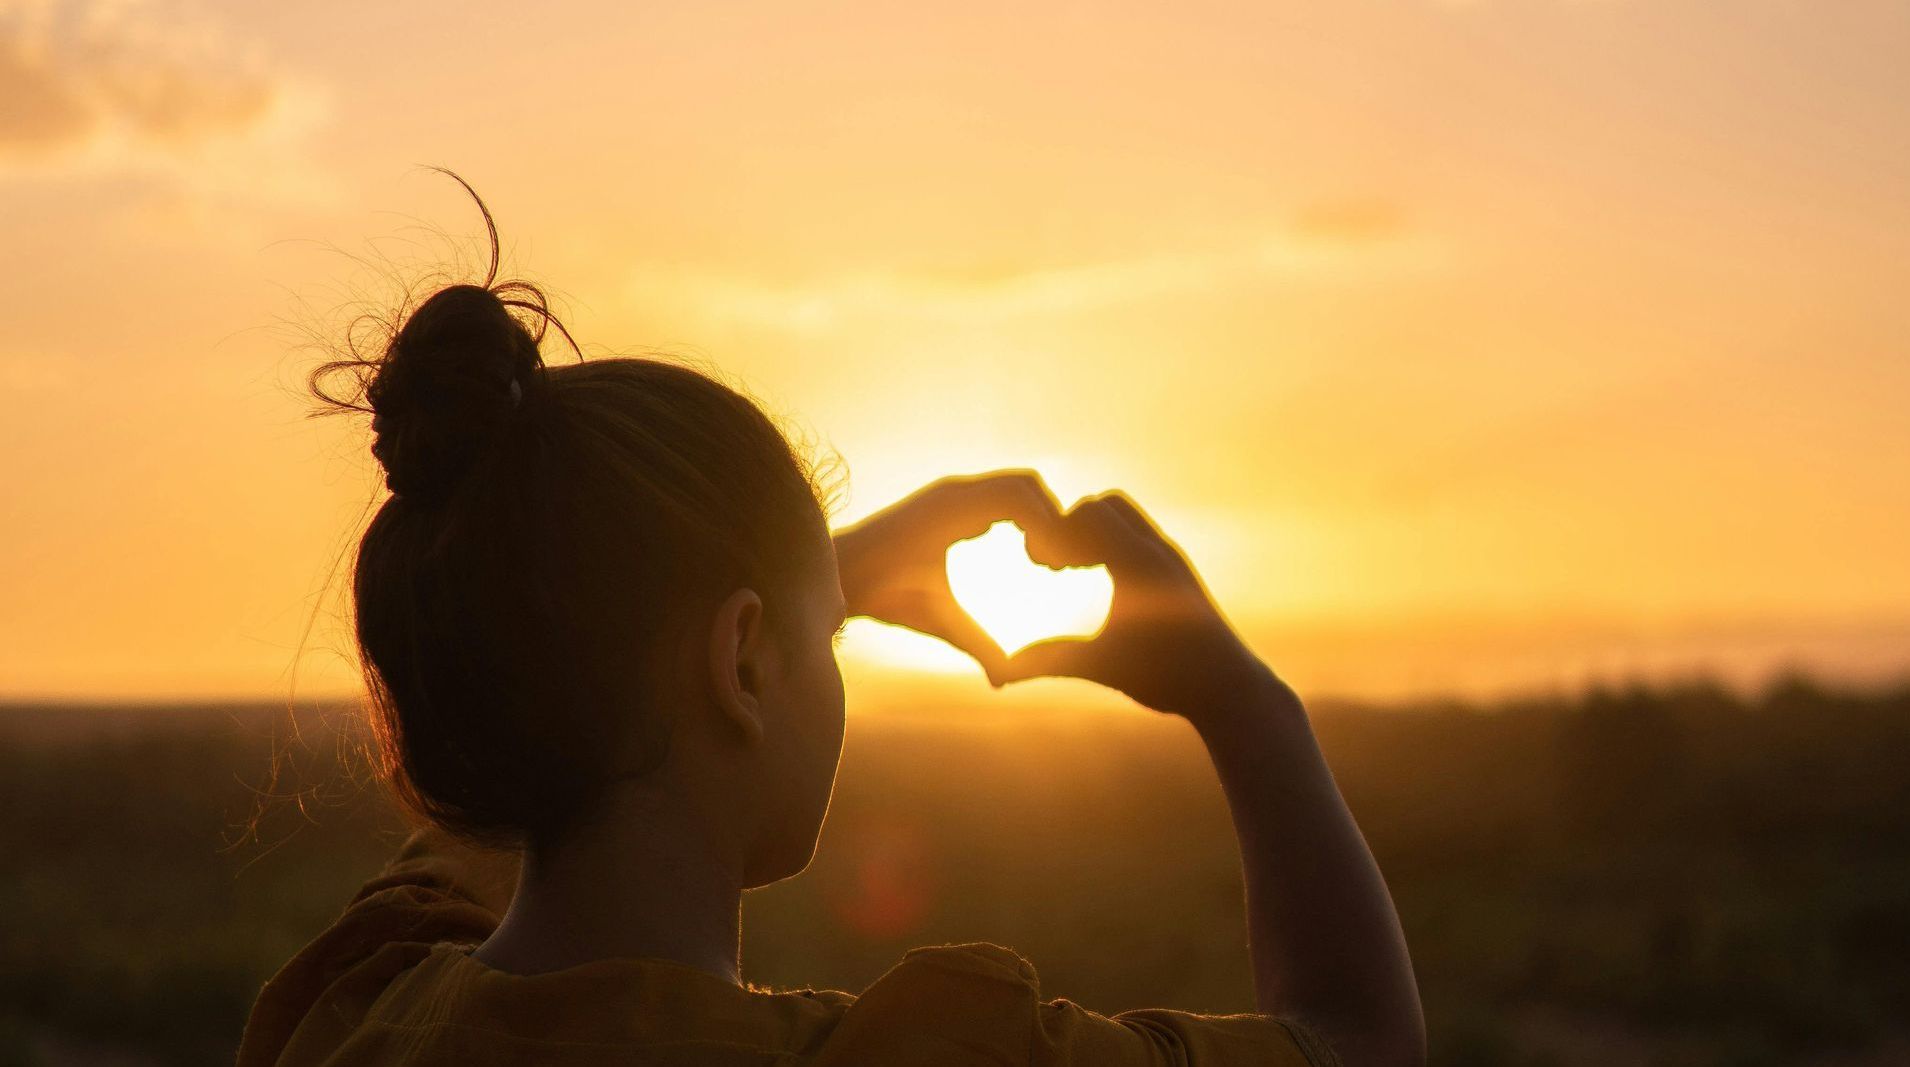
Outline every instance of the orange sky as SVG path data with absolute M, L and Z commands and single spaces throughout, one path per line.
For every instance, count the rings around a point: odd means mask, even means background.
M 1066 495 L 1126 487 L 1182 541 L 1255 645 L 1304 688 L 1367 695 L 1566 684 L 1582 676 L 1715 668 L 1751 676 L 1789 660 L 1869 676 L 1910 668 L 1910 315 L 1910 5 L 1649 0 L 1403 0 L 1331 3 L 546 5 L 78 4 L 0 0 L 0 551 L 0 696 L 280 695 L 321 579 L 372 488 L 362 426 L 301 420 L 299 341 L 404 278 L 470 258 L 476 221 L 453 187 L 415 164 L 451 165 L 490 199 L 519 270 L 553 287 L 577 335 L 601 351 L 657 346 L 713 361 L 842 454 L 854 477 L 849 519 L 941 473 L 1034 464 Z M 892 635 L 857 633 L 850 667 L 869 677 L 935 656 Z M 300 691 L 337 690 L 339 629 L 321 620 Z

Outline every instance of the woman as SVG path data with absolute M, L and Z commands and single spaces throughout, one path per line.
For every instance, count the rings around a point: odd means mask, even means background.
M 496 234 L 485 284 L 444 288 L 421 304 L 374 357 L 328 365 L 313 380 L 321 399 L 369 412 L 390 494 L 363 536 L 353 577 L 358 636 L 385 766 L 396 793 L 427 824 L 335 923 L 265 986 L 242 1038 L 241 1067 L 324 1064 L 1306 1064 L 1391 1065 L 1423 1062 L 1423 1024 L 1405 945 L 1383 881 L 1316 747 L 1299 700 L 1236 637 L 1177 548 L 1121 493 L 1102 494 L 1064 511 L 1032 471 L 945 479 L 832 538 L 814 474 L 753 402 L 695 371 L 652 360 L 609 359 L 545 368 L 538 347 L 548 317 L 536 289 L 496 279 Z M 1088 678 L 1192 724 L 1211 753 L 1231 807 L 1244 857 L 1258 1014 L 1215 1017 L 1152 1009 L 1108 1017 L 1042 997 L 1028 962 L 988 943 L 914 950 L 863 993 L 759 991 L 740 982 L 739 895 L 803 871 L 828 807 L 844 731 L 844 696 L 831 638 L 856 615 L 936 634 L 977 657 L 995 686 L 1040 675 Z M 1027 530 L 1030 555 L 1047 566 L 1106 564 L 1116 585 L 1110 617 L 1094 639 L 1049 641 L 1006 657 L 953 602 L 942 563 L 948 546 L 1007 518 Z M 358 387 L 343 395 L 329 385 L 341 371 Z

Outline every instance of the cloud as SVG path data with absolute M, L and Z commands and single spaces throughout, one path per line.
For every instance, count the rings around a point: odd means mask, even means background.
M 1343 243 L 1365 243 L 1392 240 L 1401 237 L 1408 229 L 1408 222 L 1402 206 L 1391 200 L 1372 198 L 1356 198 L 1318 201 L 1304 206 L 1294 213 L 1291 230 L 1298 237 L 1311 241 Z
M 1324 211 L 1288 233 L 1264 233 L 1235 245 L 1190 252 L 1152 252 L 1125 258 L 1005 273 L 984 279 L 958 279 L 943 275 L 879 271 L 774 284 L 739 275 L 656 268 L 639 269 L 632 274 L 628 290 L 638 298 L 696 310 L 720 319 L 741 318 L 795 331 L 825 330 L 849 318 L 895 317 L 971 325 L 1023 317 L 1094 312 L 1099 309 L 1235 288 L 1301 281 L 1362 281 L 1441 270 L 1448 250 L 1431 236 L 1412 233 L 1397 208 Z
M 176 157 L 259 135 L 296 108 L 294 88 L 214 23 L 181 5 L 162 7 L 138 0 L 67 2 L 56 0 L 0 0 L 0 168 L 13 169 Z

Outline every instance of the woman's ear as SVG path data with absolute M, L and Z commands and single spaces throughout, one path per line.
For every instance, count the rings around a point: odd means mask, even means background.
M 716 610 L 709 635 L 708 664 L 711 692 L 719 713 L 739 730 L 746 743 L 754 745 L 765 735 L 762 711 L 767 647 L 763 602 L 757 592 L 744 586 L 731 593 Z

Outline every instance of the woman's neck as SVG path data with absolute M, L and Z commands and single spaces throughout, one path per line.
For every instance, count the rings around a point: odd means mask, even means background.
M 633 790 L 607 802 L 588 825 L 575 830 L 559 846 L 526 851 L 515 896 L 497 930 L 472 955 L 494 969 L 519 974 L 545 973 L 603 959 L 631 957 L 667 960 L 693 967 L 740 985 L 740 904 L 742 880 L 740 859 L 723 855 L 709 821 L 678 799 Z

